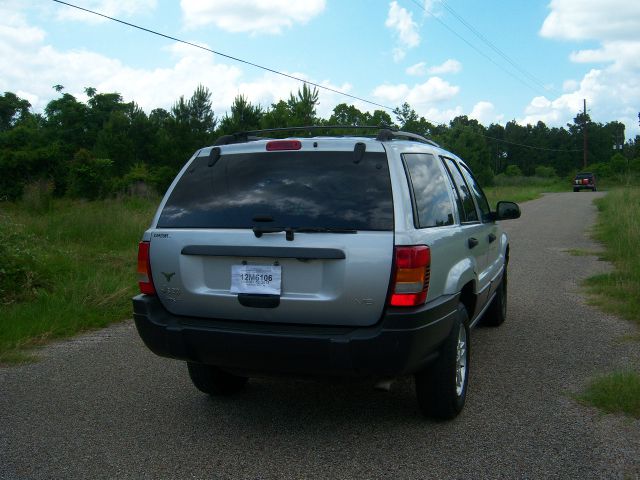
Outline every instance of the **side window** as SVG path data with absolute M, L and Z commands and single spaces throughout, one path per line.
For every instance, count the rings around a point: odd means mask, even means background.
M 483 223 L 484 222 L 490 221 L 490 207 L 487 199 L 483 191 L 471 172 L 466 166 L 461 164 L 462 171 L 470 187 L 472 193 L 475 198 L 478 205 L 481 211 Z
M 462 203 L 461 222 L 475 222 L 479 221 L 478 215 L 473 200 L 472 195 L 460 171 L 454 161 L 448 158 L 443 158 L 457 188 Z
M 449 225 L 454 224 L 453 208 L 449 194 L 446 180 L 435 156 L 428 154 L 412 154 L 402 154 L 406 171 L 413 197 L 416 226 L 422 228 Z

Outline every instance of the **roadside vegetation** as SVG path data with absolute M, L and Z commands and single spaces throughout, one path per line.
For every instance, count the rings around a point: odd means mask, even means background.
M 586 280 L 585 285 L 590 297 L 591 303 L 606 311 L 631 321 L 640 327 L 640 256 L 637 251 L 640 244 L 640 187 L 634 186 L 612 188 L 605 197 L 595 200 L 599 212 L 597 224 L 594 230 L 594 237 L 605 246 L 604 252 L 597 252 L 600 257 L 612 263 L 615 268 L 612 272 L 595 276 Z M 616 372 L 601 376 L 591 381 L 586 390 L 578 396 L 579 400 L 597 407 L 606 412 L 626 414 L 640 419 L 640 372 L 629 370 L 622 372 Z M 626 340 L 629 341 L 640 341 L 640 334 Z M 637 179 L 629 179 L 629 183 L 637 183 Z M 573 252 L 579 254 L 583 252 Z
M 64 199 L 51 199 L 49 193 L 32 193 L 28 200 L 16 203 L 3 203 L 0 215 L 0 330 L 0 363 L 14 363 L 30 359 L 28 348 L 43 344 L 52 339 L 64 337 L 126 319 L 131 317 L 130 297 L 136 293 L 135 275 L 137 244 L 157 205 L 157 199 L 126 198 L 95 201 L 90 202 Z
M 585 283 L 592 296 L 592 302 L 604 310 L 635 322 L 640 326 L 640 256 L 637 251 L 640 244 L 640 187 L 613 188 L 604 198 L 595 201 L 599 212 L 598 221 L 594 231 L 594 237 L 606 247 L 601 257 L 614 264 L 615 268 L 613 272 L 590 277 Z
M 576 398 L 580 401 L 592 405 L 607 413 L 622 413 L 636 418 L 640 418 L 640 376 L 637 372 L 629 371 L 624 371 L 601 376 L 593 380 L 584 392 Z

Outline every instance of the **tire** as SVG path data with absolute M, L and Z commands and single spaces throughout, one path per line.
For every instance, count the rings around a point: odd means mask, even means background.
M 507 274 L 505 269 L 501 283 L 496 292 L 496 294 L 491 304 L 485 313 L 481 323 L 484 325 L 494 327 L 500 326 L 506 320 L 507 310 Z
M 463 409 L 467 393 L 470 351 L 468 317 L 466 309 L 461 302 L 458 306 L 458 312 L 450 333 L 441 347 L 437 360 L 426 368 L 415 374 L 415 385 L 418 404 L 423 415 L 440 420 L 447 420 L 455 418 Z
M 243 389 L 249 378 L 234 375 L 226 372 L 215 366 L 206 365 L 192 362 L 187 362 L 189 375 L 195 387 L 202 392 L 214 396 L 219 396 L 230 395 L 238 392 Z

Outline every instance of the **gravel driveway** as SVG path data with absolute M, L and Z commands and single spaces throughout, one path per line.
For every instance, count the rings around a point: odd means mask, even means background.
M 436 423 L 420 417 L 410 378 L 398 380 L 390 392 L 374 391 L 369 383 L 326 384 L 288 380 L 253 379 L 244 392 L 233 398 L 212 400 L 192 388 L 184 364 L 154 356 L 142 344 L 131 321 L 44 348 L 39 363 L 0 369 L 0 478 L 208 478 L 212 479 L 331 478 L 417 478 L 605 478 L 636 479 L 640 477 L 640 421 L 602 413 L 576 403 L 572 398 L 593 375 L 621 366 L 640 368 L 640 343 L 622 340 L 636 328 L 587 305 L 578 285 L 580 280 L 610 267 L 591 256 L 569 256 L 567 249 L 597 249 L 587 236 L 596 215 L 591 201 L 602 193 L 555 193 L 522 205 L 523 218 L 503 224 L 512 237 L 508 321 L 498 329 L 480 328 L 473 330 L 470 387 L 466 408 L 454 422 Z

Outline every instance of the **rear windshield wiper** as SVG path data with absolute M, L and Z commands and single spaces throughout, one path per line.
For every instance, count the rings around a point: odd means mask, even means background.
M 292 228 L 288 227 L 284 228 L 280 227 L 264 227 L 254 226 L 252 230 L 255 236 L 259 238 L 263 236 L 263 234 L 285 232 L 286 236 L 286 240 L 291 241 L 294 239 L 294 233 L 328 233 L 353 234 L 357 233 L 357 230 L 353 229 L 325 227 L 304 227 Z

